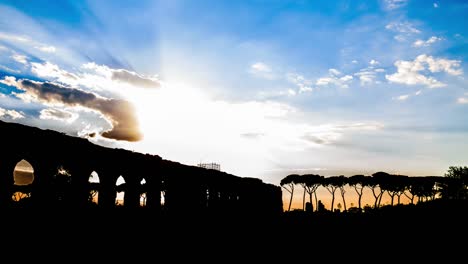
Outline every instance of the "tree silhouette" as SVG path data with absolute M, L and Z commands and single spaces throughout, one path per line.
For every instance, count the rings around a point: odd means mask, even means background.
M 374 207 L 376 208 L 380 207 L 381 202 L 383 195 L 387 189 L 385 188 L 389 187 L 389 177 L 391 177 L 391 175 L 385 172 L 377 172 L 373 174 L 372 173 L 373 182 L 372 191 L 376 200 Z M 376 196 L 375 192 L 375 187 L 379 186 L 380 192 Z
M 305 189 L 306 191 L 309 195 L 310 204 L 313 205 L 312 198 L 312 194 L 316 195 L 315 196 L 316 206 L 316 210 L 318 210 L 318 202 L 316 194 L 316 191 L 323 181 L 323 176 L 311 174 L 307 174 L 302 176 L 302 180 L 305 184 Z
M 446 174 L 445 172 L 445 177 L 441 184 L 441 194 L 443 198 L 448 199 L 466 199 L 468 195 L 467 191 L 468 177 L 468 167 L 464 167 L 450 166 Z
M 280 184 L 282 187 L 283 188 L 290 193 L 290 200 L 288 208 L 288 212 L 289 211 L 291 210 L 292 200 L 293 200 L 294 188 L 295 184 L 300 181 L 300 176 L 297 174 L 292 174 L 287 176 L 281 180 Z
M 367 177 L 363 175 L 354 175 L 348 179 L 348 184 L 353 187 L 358 195 L 358 208 L 362 210 L 361 204 L 363 193 L 364 187 L 367 186 L 368 182 L 368 177 Z
M 303 207 L 303 211 L 305 211 L 305 195 L 306 197 L 307 188 L 306 184 L 304 180 L 304 176 L 299 176 L 296 183 L 300 185 L 303 189 L 304 190 L 303 193 L 302 203 Z
M 347 211 L 347 208 L 345 198 L 345 192 L 346 192 L 345 188 L 348 183 L 348 178 L 342 175 L 340 176 L 338 176 L 338 184 L 339 188 L 343 203 L 344 209 L 344 211 Z
M 405 190 L 404 192 L 403 190 L 403 194 L 409 199 L 411 204 L 414 204 L 414 199 L 417 193 L 417 189 L 419 188 L 418 179 L 420 180 L 420 177 L 409 177 L 406 179 Z M 407 190 L 409 193 L 408 195 L 406 192 Z
M 408 181 L 409 177 L 407 176 L 402 175 L 398 175 L 394 180 L 393 183 L 394 185 L 393 189 L 397 198 L 397 204 L 400 204 L 401 195 L 404 193 L 407 188 Z
M 324 178 L 323 183 L 324 187 L 330 192 L 331 196 L 332 194 L 331 209 L 329 210 L 333 211 L 335 198 L 335 193 L 338 188 L 339 188 L 341 179 L 337 176 L 330 176 L 332 177 Z

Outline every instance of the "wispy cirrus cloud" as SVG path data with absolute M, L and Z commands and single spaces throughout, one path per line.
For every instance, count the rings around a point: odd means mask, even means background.
M 353 79 L 354 78 L 350 75 L 344 75 L 339 71 L 336 69 L 333 68 L 329 69 L 329 75 L 318 79 L 317 80 L 315 84 L 318 86 L 326 86 L 333 85 L 342 88 L 349 88 L 349 84 Z
M 393 10 L 398 9 L 403 7 L 407 5 L 408 0 L 383 0 L 383 4 L 385 9 L 389 10 Z
M 437 42 L 442 40 L 442 38 L 434 36 L 431 37 L 425 41 L 420 39 L 416 40 L 412 45 L 414 47 L 427 47 Z
M 259 61 L 260 62 L 256 62 L 250 65 L 249 70 L 250 73 L 254 75 L 262 78 L 269 79 L 271 80 L 276 78 L 276 75 L 275 75 L 271 66 L 263 62 Z
M 402 21 L 404 22 L 392 22 L 386 25 L 385 28 L 390 31 L 397 33 L 394 37 L 395 40 L 402 42 L 413 36 L 414 34 L 418 34 L 422 32 L 418 29 L 411 23 L 407 21 Z
M 303 75 L 295 73 L 287 73 L 286 75 L 286 79 L 290 82 L 294 84 L 298 87 L 298 92 L 301 93 L 312 92 L 313 90 L 312 85 L 312 81 L 304 77 Z
M 11 43 L 18 43 L 22 44 L 27 45 L 33 48 L 46 53 L 55 53 L 57 49 L 56 48 L 55 46 L 48 45 L 32 39 L 32 38 L 28 36 L 11 33 L 4 32 L 0 32 L 0 40 L 5 41 Z

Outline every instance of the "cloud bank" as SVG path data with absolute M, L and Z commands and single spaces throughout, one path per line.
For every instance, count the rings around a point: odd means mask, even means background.
M 25 79 L 18 80 L 14 77 L 7 77 L 0 83 L 13 86 L 25 92 L 23 93 L 15 93 L 16 96 L 27 102 L 32 101 L 40 102 L 49 105 L 76 107 L 82 107 L 99 113 L 108 121 L 111 126 L 111 130 L 103 131 L 101 135 L 106 138 L 118 140 L 132 141 L 139 141 L 142 137 L 138 126 L 138 122 L 133 107 L 128 101 L 116 99 L 111 99 L 100 97 L 92 93 L 86 92 L 78 89 L 70 88 L 54 83 L 33 81 Z M 63 118 L 65 113 L 51 110 L 46 111 L 40 115 L 44 118 L 53 118 L 57 119 L 57 115 Z

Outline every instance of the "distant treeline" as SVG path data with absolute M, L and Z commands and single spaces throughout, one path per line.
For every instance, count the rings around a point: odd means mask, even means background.
M 358 197 L 358 208 L 351 208 L 354 210 L 362 211 L 362 198 L 364 189 L 369 187 L 374 197 L 374 208 L 380 208 L 382 197 L 386 192 L 389 196 L 391 205 L 400 204 L 400 199 L 402 195 L 406 196 L 412 205 L 413 203 L 437 199 L 467 199 L 468 195 L 468 167 L 458 167 L 452 166 L 444 176 L 425 176 L 411 177 L 403 175 L 395 175 L 384 172 L 379 172 L 375 173 L 370 176 L 360 175 L 355 175 L 350 177 L 342 176 L 336 176 L 326 177 L 314 174 L 306 174 L 302 175 L 294 174 L 289 175 L 282 179 L 280 184 L 290 195 L 288 210 L 290 212 L 295 188 L 297 185 L 303 188 L 302 210 L 313 211 L 314 206 L 316 211 L 325 210 L 317 196 L 317 189 L 321 186 L 330 192 L 332 198 L 330 207 L 333 212 L 336 192 L 338 190 L 342 198 L 344 211 L 348 210 L 345 198 L 345 187 L 348 186 L 354 189 Z M 309 198 L 306 204 L 306 194 Z

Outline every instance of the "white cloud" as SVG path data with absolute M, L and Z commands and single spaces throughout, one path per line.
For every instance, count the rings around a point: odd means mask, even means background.
M 266 79 L 274 79 L 275 76 L 274 75 L 271 67 L 268 65 L 262 62 L 257 62 L 250 65 L 249 71 L 250 73 Z
M 417 90 L 419 91 L 416 91 L 414 95 L 417 96 L 421 94 L 422 92 L 422 90 Z
M 54 108 L 48 108 L 40 111 L 40 115 L 39 117 L 40 119 L 49 120 L 55 120 L 70 123 L 74 122 L 78 117 L 78 114 L 63 110 Z
M 353 64 L 357 64 L 359 62 L 357 60 L 353 60 L 351 61 Z
M 98 65 L 93 62 L 81 65 L 83 69 L 92 70 L 96 73 L 100 75 L 109 81 L 111 81 L 115 84 L 116 83 L 142 88 L 158 88 L 162 85 L 158 77 L 159 76 L 145 76 L 132 71 L 130 71 L 123 69 L 114 69 L 109 67 L 105 65 Z M 96 77 L 92 77 L 92 79 Z
M 442 40 L 442 38 L 434 36 L 433 36 L 426 40 L 427 41 L 421 40 L 419 39 L 414 42 L 412 46 L 415 47 L 427 47 L 436 42 Z
M 407 4 L 407 0 L 384 0 L 383 3 L 384 3 L 384 7 L 389 10 L 392 10 L 400 8 L 406 5 Z
M 296 94 L 295 90 L 291 89 L 288 89 L 287 91 L 288 95 L 293 96 L 297 95 Z
M 398 35 L 394 36 L 394 39 L 400 42 L 402 42 L 406 41 L 406 37 L 402 35 Z
M 272 72 L 271 67 L 262 62 L 257 62 L 253 64 L 252 63 L 251 67 L 250 67 L 252 71 L 257 72 Z
M 369 63 L 370 65 L 374 66 L 380 64 L 377 60 L 372 59 Z
M 468 104 L 468 98 L 462 97 L 461 97 L 457 99 L 457 103 L 462 104 Z
M 366 85 L 374 83 L 374 81 L 376 77 L 376 73 L 367 69 L 362 69 L 362 70 L 354 74 L 354 75 L 359 77 L 361 86 L 362 85 Z
M 380 68 L 376 69 L 372 68 L 374 67 L 372 66 L 361 69 L 359 72 L 357 72 L 352 75 L 359 77 L 360 83 L 362 86 L 369 85 L 374 83 L 378 83 L 378 81 L 376 81 L 377 75 L 379 73 L 385 72 L 385 70 Z M 379 62 L 373 60 L 369 63 L 375 65 L 379 63 Z
M 5 76 L 4 79 L 0 79 L 0 83 L 10 86 L 17 86 L 17 82 L 15 77 L 11 76 Z
M 313 145 L 327 145 L 335 143 L 341 139 L 345 133 L 349 133 L 355 131 L 374 131 L 383 129 L 384 125 L 380 123 L 374 122 L 357 122 L 359 123 L 335 124 L 326 124 L 310 127 L 307 128 L 306 132 L 302 137 L 303 140 L 312 144 Z
M 396 100 L 403 101 L 407 100 L 410 96 L 409 94 L 404 94 L 406 95 L 401 95 L 397 97 L 396 96 Z
M 439 4 L 435 2 L 434 1 L 433 6 L 434 8 L 438 8 L 439 6 Z
M 329 70 L 329 74 L 334 76 L 338 76 L 342 74 L 341 72 L 336 69 L 332 68 L 330 69 Z
M 77 75 L 73 74 L 61 69 L 56 65 L 49 62 L 46 62 L 42 64 L 40 63 L 31 63 L 31 69 L 32 73 L 33 73 L 40 77 L 49 77 L 53 78 L 57 81 L 66 84 L 73 85 L 77 85 L 79 82 L 79 78 Z
M 443 83 L 430 76 L 430 77 L 424 76 L 421 72 L 427 69 L 431 72 L 445 72 L 451 75 L 462 75 L 462 69 L 460 69 L 460 61 L 436 58 L 423 54 L 417 57 L 414 61 L 409 61 L 397 60 L 394 64 L 397 68 L 397 73 L 386 75 L 386 79 L 391 82 L 409 85 L 424 85 L 430 88 L 443 87 L 447 85 Z
M 386 29 L 389 30 L 409 35 L 412 34 L 417 34 L 421 33 L 421 31 L 415 28 L 411 23 L 406 21 L 407 22 L 393 22 L 386 25 Z
M 62 69 L 57 65 L 47 62 L 42 63 L 31 63 L 31 71 L 38 76 L 44 78 L 53 78 L 55 81 L 72 86 L 76 86 L 80 85 L 97 90 L 117 90 L 125 92 L 126 88 L 130 87 L 153 88 L 158 88 L 161 84 L 159 80 L 156 76 L 151 77 L 147 77 L 134 72 L 122 69 L 113 69 L 103 65 L 98 65 L 93 62 L 82 65 L 82 69 L 88 70 L 84 72 L 72 73 Z
M 56 48 L 53 46 L 47 46 L 43 45 L 45 46 L 37 46 L 33 47 L 43 52 L 48 53 L 52 53 L 56 52 Z
M 9 50 L 7 47 L 0 45 L 0 51 L 5 51 Z
M 312 86 L 311 88 L 312 82 L 312 81 L 305 78 L 303 75 L 295 73 L 287 73 L 286 75 L 286 79 L 290 82 L 296 85 L 299 89 L 299 93 L 301 93 L 312 92 L 313 90 Z
M 8 110 L 0 107 L 0 117 L 5 117 L 13 120 L 18 119 L 24 118 L 24 114 L 20 112 L 13 110 Z
M 336 69 L 331 68 L 330 70 L 329 68 L 329 76 L 320 78 L 316 81 L 315 85 L 322 86 L 333 85 L 337 86 L 341 88 L 348 88 L 349 86 L 348 84 L 352 81 L 353 77 L 351 75 L 347 75 L 340 77 L 342 73 Z
M 27 64 L 28 63 L 27 59 L 28 57 L 24 55 L 16 54 L 15 54 L 11 56 L 12 59 L 18 62 L 23 64 Z

